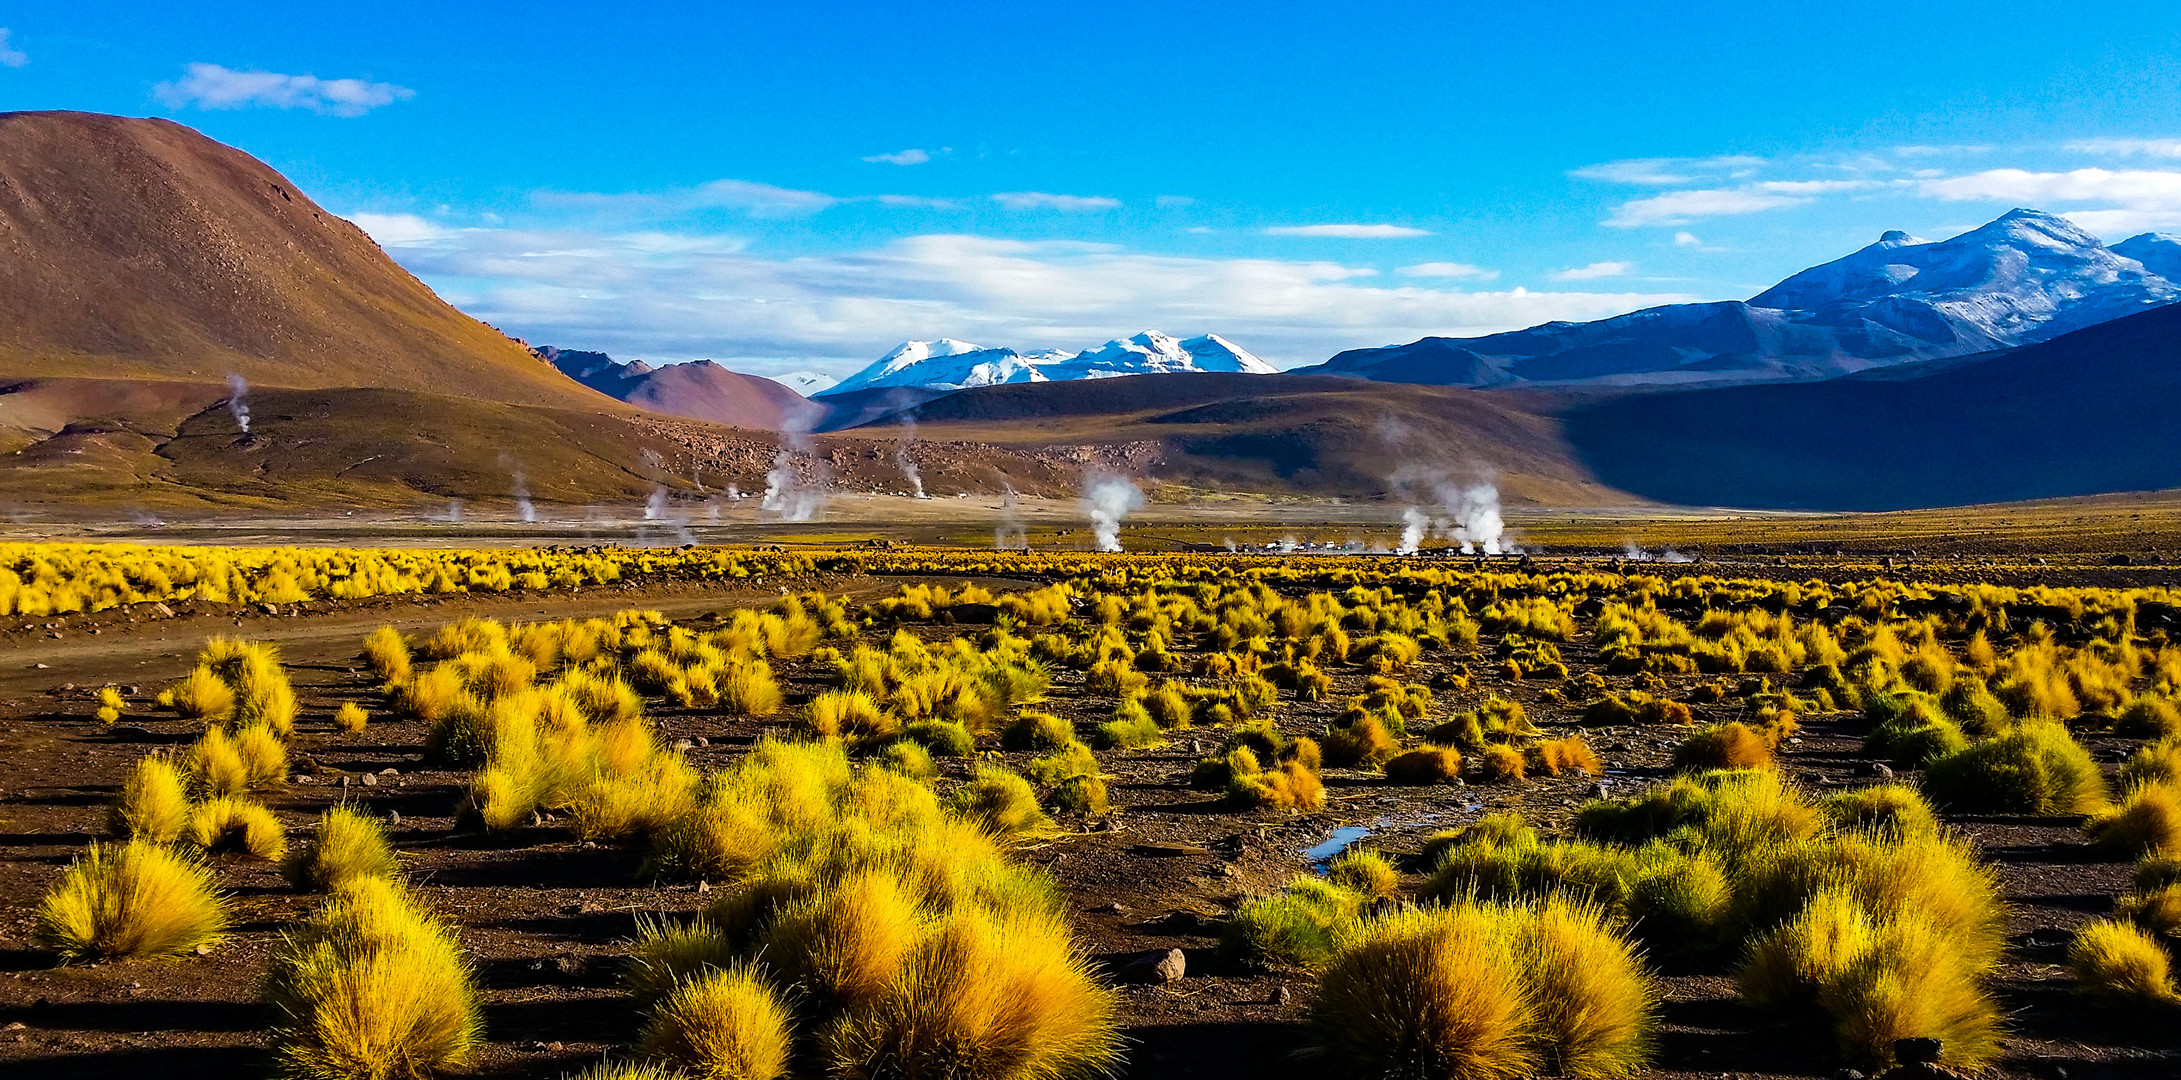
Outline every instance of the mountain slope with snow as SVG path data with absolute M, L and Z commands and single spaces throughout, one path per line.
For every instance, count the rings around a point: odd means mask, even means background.
M 834 397 L 888 387 L 947 391 L 1008 384 L 1115 377 L 1129 375 L 1216 372 L 1271 375 L 1276 368 L 1217 334 L 1182 340 L 1148 331 L 1077 353 L 1055 350 L 1020 352 L 1010 348 L 988 348 L 952 339 L 905 342 L 865 369 L 813 397 Z
M 1587 323 L 1554 323 L 1475 339 L 1427 338 L 1413 344 L 1347 351 L 1303 372 L 1444 385 L 1685 385 L 1810 380 L 2033 343 L 2181 300 L 2181 286 L 2120 248 L 2109 248 L 2060 217 L 2019 208 L 1974 231 L 1933 243 L 1894 230 L 1857 252 L 1796 274 L 1750 300 L 1666 306 Z M 2181 247 L 2148 235 L 2122 244 L 2158 260 Z
M 2137 261 L 2150 271 L 2181 284 L 2181 236 L 2161 233 L 2143 233 L 2112 246 L 2114 252 Z

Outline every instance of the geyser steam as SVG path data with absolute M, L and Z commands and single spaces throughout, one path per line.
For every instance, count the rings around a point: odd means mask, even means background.
M 250 434 L 251 420 L 249 409 L 246 401 L 247 383 L 239 374 L 230 373 L 225 377 L 230 393 L 227 405 L 242 434 L 246 435 Z
M 1404 525 L 1399 545 L 1396 550 L 1396 554 L 1405 555 L 1417 554 L 1429 529 L 1431 521 L 1430 516 L 1417 507 L 1407 507 L 1403 512 Z
M 1145 506 L 1145 496 L 1131 479 L 1113 474 L 1094 475 L 1086 483 L 1083 505 L 1090 520 L 1097 550 L 1103 552 L 1119 552 L 1123 550 L 1119 537 L 1121 521 L 1131 512 Z
M 999 509 L 1001 518 L 995 529 L 995 550 L 1026 550 L 1028 546 L 1027 531 L 1019 516 L 1019 502 L 1017 494 L 1011 485 L 1003 483 L 1003 494 Z

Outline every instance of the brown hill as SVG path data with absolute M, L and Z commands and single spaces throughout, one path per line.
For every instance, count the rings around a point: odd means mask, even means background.
M 1626 495 L 1601 485 L 1571 453 L 1555 419 L 1526 411 L 1507 398 L 1470 389 L 1375 383 L 1326 377 L 1210 373 L 1137 376 L 1087 381 L 1016 384 L 961 391 L 897 411 L 854 429 L 859 434 L 916 422 L 918 438 L 983 443 L 1023 452 L 1088 446 L 1115 448 L 1146 477 L 1185 486 L 1369 498 L 1421 498 L 1437 483 L 1496 479 L 1508 500 L 1563 505 L 1604 505 L 1630 502 Z
M 654 368 L 640 361 L 618 362 L 605 353 L 539 346 L 533 352 L 562 373 L 588 387 L 651 412 L 760 431 L 809 430 L 826 409 L 774 380 L 738 373 L 706 359 Z
M 359 228 L 319 208 L 266 164 L 173 122 L 69 112 L 0 113 L 0 375 L 151 379 L 220 383 L 232 371 L 255 385 L 304 388 L 378 386 L 532 404 L 616 409 L 533 357 L 522 345 L 454 309 L 387 257 Z

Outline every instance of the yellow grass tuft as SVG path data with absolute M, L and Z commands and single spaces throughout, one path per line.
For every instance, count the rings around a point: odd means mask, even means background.
M 184 841 L 205 852 L 239 851 L 262 860 L 278 860 L 286 853 L 286 830 L 271 810 L 260 803 L 242 796 L 219 796 L 193 806 L 183 834 Z
M 2170 959 L 2163 944 L 2136 924 L 2103 918 L 2078 929 L 2067 960 L 2084 992 L 2118 1002 L 2143 1003 L 2171 1003 L 2181 1000 L 2172 975 Z
M 345 734 L 355 734 L 363 732 L 367 726 L 369 718 L 365 709 L 356 702 L 344 702 L 336 709 L 332 719 L 336 729 Z
M 705 972 L 677 985 L 655 1009 L 642 1040 L 644 1054 L 719 1080 L 778 1080 L 787 1075 L 793 1044 L 790 1013 L 769 985 L 752 968 L 738 967 Z
M 157 842 L 140 839 L 118 844 L 93 843 L 66 871 L 40 903 L 34 937 L 39 945 L 58 951 L 64 961 L 180 955 L 217 942 L 228 925 L 226 908 L 208 868 Z
M 368 877 L 399 878 L 401 868 L 393 853 L 382 822 L 349 805 L 335 805 L 321 815 L 316 832 L 309 843 L 295 849 L 283 865 L 283 874 L 296 889 L 329 893 L 357 879 Z
M 142 839 L 158 843 L 171 843 L 179 839 L 188 822 L 190 810 L 186 790 L 186 780 L 181 770 L 165 757 L 149 756 L 139 761 L 123 784 L 120 794 L 109 811 L 109 823 L 115 833 L 126 839 Z

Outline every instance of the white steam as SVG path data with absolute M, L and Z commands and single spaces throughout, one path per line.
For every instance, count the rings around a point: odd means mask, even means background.
M 781 434 L 787 444 L 776 454 L 773 467 L 766 475 L 767 486 L 760 503 L 761 510 L 777 515 L 783 522 L 808 522 L 818 517 L 826 505 L 825 464 L 815 458 L 815 445 L 809 430 L 822 414 L 822 408 L 787 415 Z M 811 458 L 813 477 L 808 482 L 796 467 L 796 456 Z
M 516 503 L 519 519 L 525 523 L 534 523 L 536 519 L 536 511 L 527 484 L 526 475 L 518 465 L 513 472 L 512 495 Z
M 240 374 L 230 373 L 225 377 L 230 393 L 227 405 L 242 434 L 246 435 L 250 434 L 251 422 L 250 412 L 246 401 L 247 383 Z
M 1453 522 L 1449 536 L 1458 543 L 1461 553 L 1470 554 L 1480 551 L 1484 554 L 1495 555 L 1519 551 L 1507 539 L 1496 485 L 1487 482 L 1465 487 L 1442 485 L 1439 490 L 1442 505 Z
M 995 529 L 995 550 L 1028 550 L 1027 530 L 1019 515 L 1019 499 L 1013 487 L 1003 482 L 1003 494 L 999 509 L 1001 518 Z
M 1657 562 L 1673 564 L 1687 563 L 1693 561 L 1691 557 L 1670 548 L 1656 553 L 1647 551 L 1632 541 L 1624 541 L 1624 551 L 1623 556 L 1627 561 L 1638 562 Z
M 1404 524 L 1400 541 L 1395 553 L 1401 555 L 1414 555 L 1418 553 L 1431 525 L 1431 517 L 1422 510 L 1413 506 L 1404 509 L 1402 516 Z
M 661 485 L 655 485 L 646 500 L 643 518 L 647 521 L 658 521 L 666 518 L 668 494 L 667 489 Z
M 1097 550 L 1103 552 L 1119 552 L 1123 550 L 1119 534 L 1122 520 L 1131 512 L 1145 506 L 1145 496 L 1132 480 L 1122 476 L 1094 474 L 1087 482 L 1083 502 L 1084 509 L 1090 519 Z

